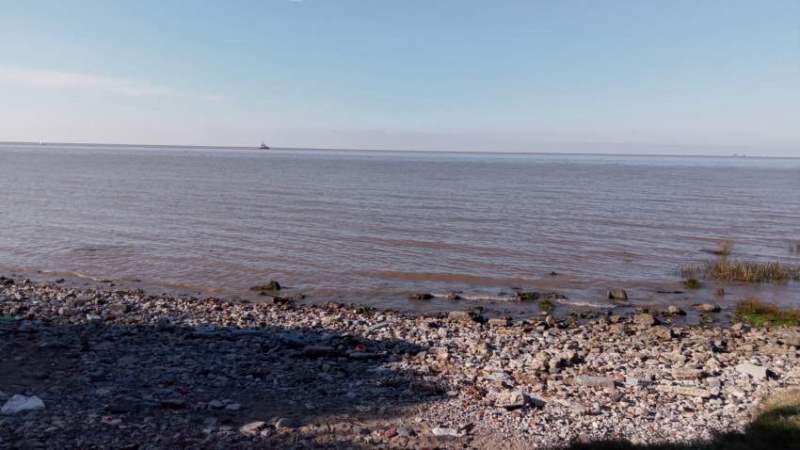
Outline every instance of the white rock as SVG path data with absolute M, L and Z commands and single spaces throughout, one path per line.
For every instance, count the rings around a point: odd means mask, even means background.
M 1 414 L 6 415 L 13 415 L 22 412 L 38 410 L 45 408 L 45 404 L 39 397 L 35 396 L 14 395 L 13 397 L 6 402 L 0 411 Z
M 755 380 L 763 380 L 767 379 L 768 373 L 767 369 L 763 367 L 747 362 L 739 364 L 735 367 L 737 371 L 743 374 L 749 375 Z
M 238 429 L 242 434 L 249 435 L 253 435 L 258 434 L 260 430 L 266 426 L 266 422 L 262 421 L 255 421 L 244 425 Z
M 464 435 L 464 434 L 452 428 L 436 427 L 432 427 L 432 434 L 435 436 L 439 436 L 460 437 Z

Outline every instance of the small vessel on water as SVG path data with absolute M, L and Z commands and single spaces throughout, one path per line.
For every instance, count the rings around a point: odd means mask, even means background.
M 269 145 L 268 147 L 262 140 L 262 142 L 259 148 L 262 149 L 270 149 Z

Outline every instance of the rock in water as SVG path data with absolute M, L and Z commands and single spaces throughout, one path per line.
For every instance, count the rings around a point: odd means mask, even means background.
M 697 305 L 696 308 L 701 312 L 708 313 L 712 313 L 719 312 L 721 309 L 720 305 L 705 303 L 703 304 Z
M 627 293 L 624 289 L 618 288 L 613 288 L 608 291 L 608 300 L 628 301 L 628 297 Z
M 268 283 L 251 287 L 251 290 L 256 291 L 281 291 L 281 286 L 278 282 L 274 280 L 270 280 Z
M 14 395 L 13 397 L 6 402 L 0 411 L 1 414 L 6 415 L 14 415 L 21 412 L 31 411 L 43 409 L 45 408 L 45 404 L 39 397 L 35 396 Z
M 670 305 L 667 310 L 667 313 L 671 315 L 682 315 L 680 316 L 686 315 L 686 312 L 681 308 L 675 305 Z

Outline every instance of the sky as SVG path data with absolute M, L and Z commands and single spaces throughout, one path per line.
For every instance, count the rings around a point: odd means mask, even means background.
M 262 140 L 275 147 L 558 152 L 728 154 L 800 156 L 800 0 L 509 1 L 433 0 L 89 1 L 0 1 L 0 141 L 86 142 L 191 145 L 258 145 Z

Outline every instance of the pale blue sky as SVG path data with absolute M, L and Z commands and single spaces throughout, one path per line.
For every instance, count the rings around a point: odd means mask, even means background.
M 252 145 L 264 140 L 275 146 L 292 146 L 510 151 L 586 151 L 654 153 L 734 153 L 800 156 L 800 0 L 790 1 L 666 1 L 273 0 L 269 1 L 0 1 L 0 140 L 67 141 L 163 144 Z

